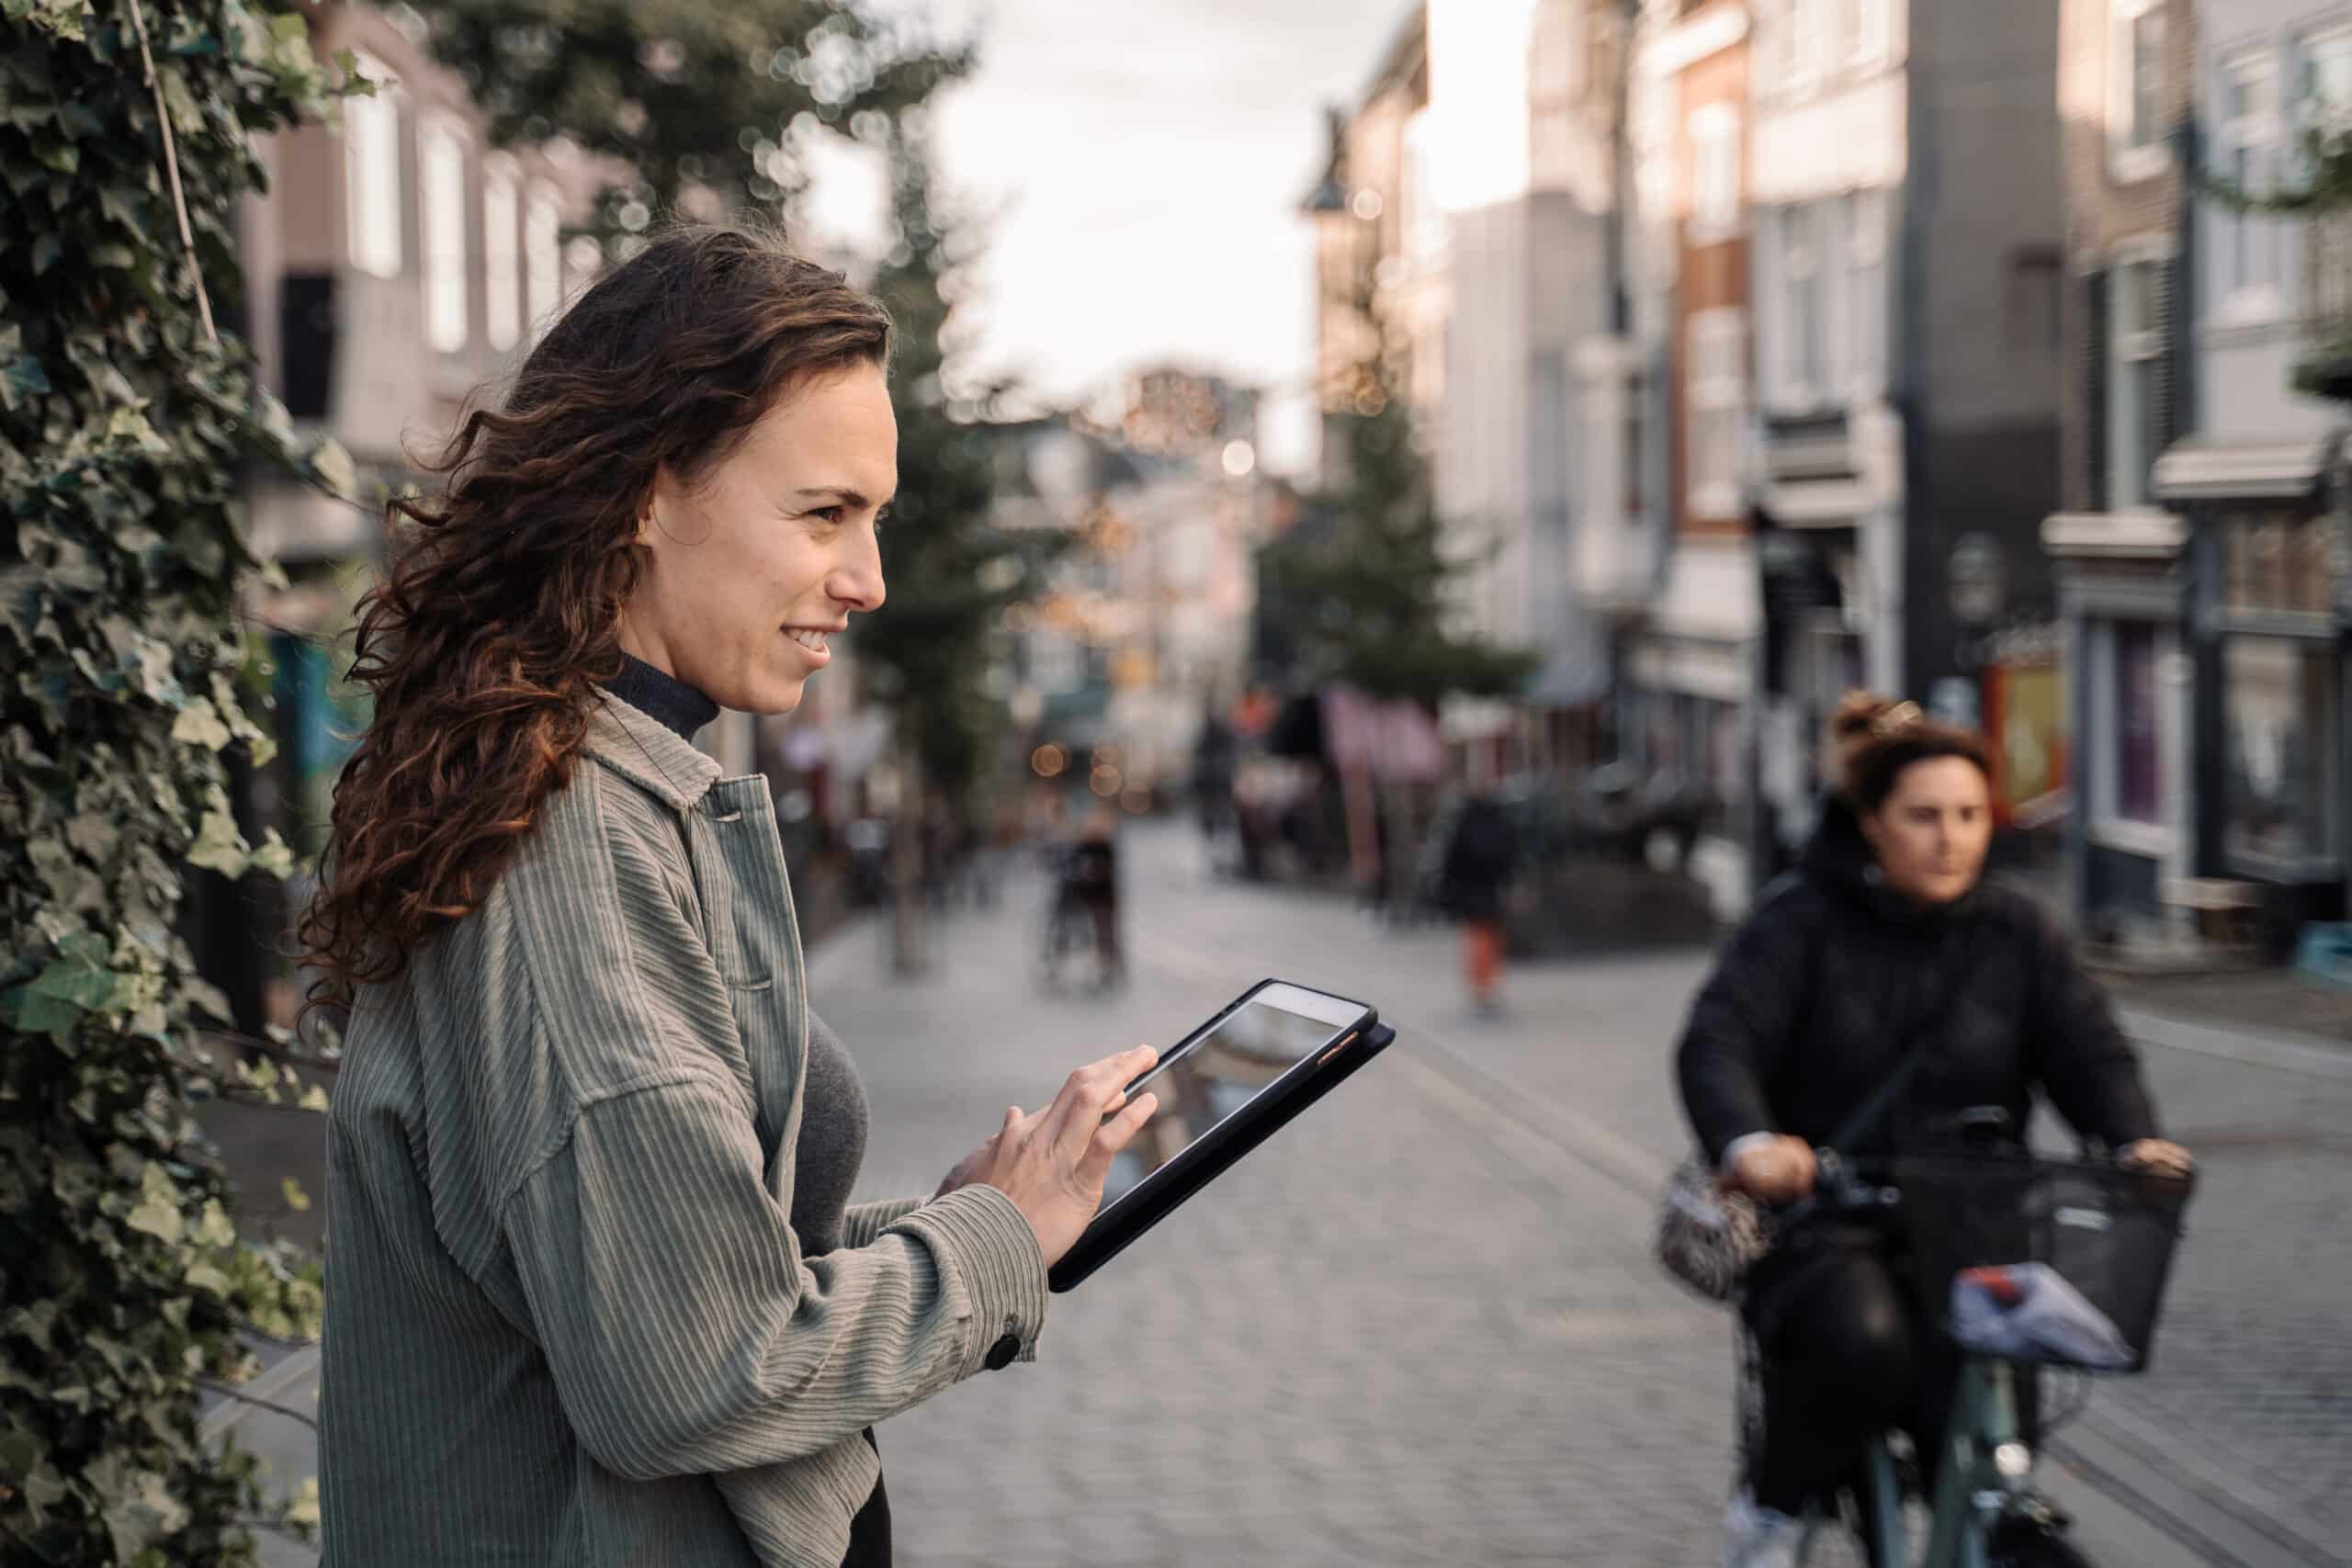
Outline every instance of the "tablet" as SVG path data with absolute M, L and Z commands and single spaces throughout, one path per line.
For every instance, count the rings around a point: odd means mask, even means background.
M 1370 1005 L 1271 977 L 1253 986 L 1169 1050 L 1156 1066 L 1128 1086 L 1129 1095 L 1149 1089 L 1160 1102 L 1152 1118 L 1113 1162 L 1100 1212 L 1071 1249 L 1048 1270 L 1049 1288 L 1068 1292 L 1387 1045 L 1395 1037 Z

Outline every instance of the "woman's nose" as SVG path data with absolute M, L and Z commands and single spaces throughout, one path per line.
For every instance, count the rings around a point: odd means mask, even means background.
M 828 592 L 853 611 L 869 613 L 879 608 L 887 597 L 877 539 L 869 531 L 848 547 L 848 551 L 828 580 Z

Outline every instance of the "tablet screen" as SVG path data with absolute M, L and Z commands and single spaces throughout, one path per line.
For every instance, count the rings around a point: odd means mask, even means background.
M 1130 1094 L 1148 1089 L 1158 1097 L 1159 1108 L 1127 1148 L 1116 1156 L 1104 1184 L 1105 1209 L 1216 1126 L 1235 1114 L 1286 1072 L 1337 1043 L 1355 1028 L 1365 1011 L 1360 1004 L 1278 981 L 1261 987 L 1235 1010 L 1170 1049 L 1159 1065 L 1130 1087 Z

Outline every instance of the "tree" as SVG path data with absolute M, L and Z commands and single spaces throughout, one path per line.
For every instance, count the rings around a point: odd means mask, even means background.
M 1298 675 L 1309 686 L 1344 681 L 1375 696 L 1404 698 L 1432 709 L 1447 694 L 1499 696 L 1514 691 L 1536 665 L 1532 655 L 1448 630 L 1447 589 L 1467 563 L 1447 553 L 1445 529 L 1434 504 L 1427 463 L 1414 444 L 1410 415 L 1401 400 L 1386 394 L 1385 375 L 1368 367 L 1357 410 L 1327 423 L 1344 441 L 1343 479 L 1336 490 L 1315 498 L 1326 525 L 1295 530 L 1272 541 L 1260 555 L 1261 592 L 1283 605 Z
M 236 1383 L 253 1365 L 239 1333 L 313 1334 L 321 1298 L 315 1262 L 237 1235 L 222 1169 L 190 1113 L 201 1094 L 288 1103 L 293 1074 L 221 1063 L 199 1024 L 229 1014 L 173 931 L 186 866 L 285 874 L 291 857 L 273 835 L 256 851 L 237 831 L 224 788 L 223 751 L 270 745 L 239 706 L 237 595 L 256 570 L 239 517 L 238 487 L 254 465 L 288 468 L 347 492 L 350 464 L 334 448 L 300 449 L 283 408 L 254 385 L 250 355 L 215 330 L 210 300 L 234 295 L 233 207 L 264 180 L 252 139 L 329 107 L 302 17 L 265 16 L 238 0 L 189 0 L 142 13 L 136 0 L 0 0 L 0 164 L 11 216 L 0 231 L 0 1557 L 14 1562 L 204 1568 L 253 1561 L 244 1519 L 303 1520 L 266 1497 L 250 1455 L 210 1448 L 198 1428 L 200 1391 Z M 283 1040 L 254 1044 L 281 1062 L 298 1059 Z
M 1343 682 L 1374 697 L 1407 700 L 1431 710 L 1449 694 L 1500 697 L 1517 690 L 1538 662 L 1532 654 L 1450 631 L 1447 595 L 1450 583 L 1471 563 L 1448 552 L 1445 527 L 1438 513 L 1427 462 L 1417 446 L 1409 412 L 1394 391 L 1388 354 L 1355 367 L 1351 412 L 1326 419 L 1326 438 L 1341 441 L 1340 482 L 1313 503 L 1319 517 L 1278 537 L 1259 554 L 1260 593 L 1273 609 L 1260 623 L 1282 627 L 1293 680 L 1315 689 Z M 1355 876 L 1363 886 L 1385 885 L 1390 898 L 1403 898 L 1418 816 L 1405 790 L 1392 786 L 1376 792 L 1360 768 L 1340 778 Z M 1358 307 L 1371 321 L 1367 285 Z M 1393 851 L 1384 858 L 1376 847 L 1384 839 Z
M 461 79 L 490 119 L 493 141 L 537 143 L 559 134 L 633 171 L 633 178 L 603 193 L 599 226 L 607 232 L 642 231 L 661 213 L 702 200 L 715 216 L 774 204 L 803 186 L 803 164 L 797 145 L 824 127 L 845 128 L 863 141 L 882 141 L 890 120 L 968 68 L 968 49 L 941 46 L 910 21 L 831 0 L 417 0 L 430 24 L 429 49 Z
M 893 373 L 899 425 L 899 491 L 883 542 L 888 602 L 853 633 L 853 648 L 874 696 L 896 712 L 901 782 L 899 965 L 910 970 L 922 964 L 910 868 L 925 800 L 934 787 L 963 816 L 1003 710 L 983 689 L 990 636 L 1007 606 L 1026 593 L 1051 547 L 1043 537 L 1012 535 L 989 523 L 996 442 L 978 417 L 1001 400 L 1002 387 L 959 398 L 947 346 L 954 339 L 950 290 L 969 238 L 969 223 L 943 215 L 926 111 L 915 108 L 896 118 L 888 139 L 895 238 L 872 287 L 892 313 L 899 333 Z

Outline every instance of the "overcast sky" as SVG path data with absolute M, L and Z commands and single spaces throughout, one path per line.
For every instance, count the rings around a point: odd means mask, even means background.
M 941 148 L 955 186 L 997 217 L 971 316 L 980 328 L 981 363 L 1015 373 L 1046 400 L 1064 402 L 1098 390 L 1136 364 L 1172 359 L 1294 393 L 1312 365 L 1311 255 L 1306 224 L 1295 208 L 1322 166 L 1324 102 L 1354 99 L 1409 6 L 1408 0 L 944 0 L 935 7 L 950 25 L 978 16 L 983 63 L 975 77 L 943 97 Z M 1309 456 L 1308 423 L 1295 411 L 1262 433 L 1269 468 L 1295 468 Z M 817 215 L 831 229 L 854 226 L 842 206 L 823 205 Z

